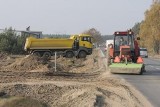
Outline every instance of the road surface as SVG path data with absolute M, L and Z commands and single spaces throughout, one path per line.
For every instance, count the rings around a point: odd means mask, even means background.
M 120 78 L 124 79 L 132 85 L 143 94 L 154 107 L 160 107 L 160 59 L 144 58 L 144 60 L 146 72 L 143 73 L 143 75 L 134 75 L 118 74 L 114 74 L 114 76 L 116 76 Z M 104 54 L 106 53 L 102 50 L 104 50 L 102 47 L 101 49 L 103 53 Z
M 158 61 L 158 59 L 144 58 L 145 65 L 146 69 L 146 72 L 142 75 L 128 75 L 116 74 L 116 76 L 120 77 L 126 80 L 127 81 L 143 94 L 151 103 L 154 107 L 160 107 L 160 58 Z

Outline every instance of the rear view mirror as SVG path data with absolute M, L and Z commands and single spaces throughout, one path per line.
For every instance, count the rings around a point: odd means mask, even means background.
M 137 40 L 140 40 L 140 37 L 137 37 Z

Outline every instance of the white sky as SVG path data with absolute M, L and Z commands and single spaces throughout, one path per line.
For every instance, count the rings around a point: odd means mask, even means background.
M 14 28 L 17 30 L 25 30 L 29 25 L 31 28 L 31 30 L 41 31 L 45 34 L 53 34 L 57 33 L 64 34 L 77 34 L 82 32 L 91 28 L 95 28 L 103 34 L 113 34 L 114 31 L 121 30 L 126 30 L 132 28 L 136 22 L 139 22 L 144 19 L 144 13 L 148 8 L 149 10 L 151 3 L 152 5 L 152 0 L 0 0 L 0 29 L 12 26 Z

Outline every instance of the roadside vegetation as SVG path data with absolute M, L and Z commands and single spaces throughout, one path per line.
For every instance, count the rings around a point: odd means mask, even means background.
M 137 22 L 133 28 L 132 28 L 136 35 L 139 36 L 140 36 L 141 40 L 140 41 L 140 46 L 142 47 L 146 47 L 148 50 L 150 54 L 160 54 L 160 19 L 159 21 L 160 15 L 160 1 L 158 0 L 156 1 L 154 1 L 153 4 L 152 4 L 150 9 L 145 12 L 145 18 L 142 22 L 138 23 Z
M 12 28 L 8 28 L 10 29 L 6 29 L 1 33 L 0 34 L 0 52 L 12 54 L 20 54 L 25 53 L 22 46 L 24 45 L 25 37 L 21 36 L 18 36 Z

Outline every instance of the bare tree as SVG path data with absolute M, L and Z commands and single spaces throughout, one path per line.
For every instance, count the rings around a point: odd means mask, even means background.
M 94 42 L 99 43 L 103 42 L 102 41 L 101 33 L 94 28 L 92 28 L 88 30 L 83 32 L 83 34 L 87 34 L 91 35 L 94 39 Z

